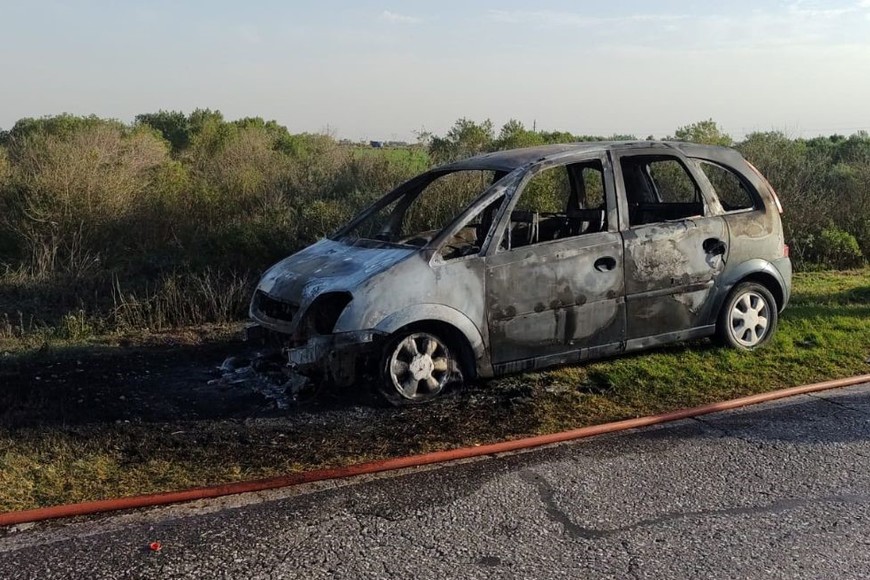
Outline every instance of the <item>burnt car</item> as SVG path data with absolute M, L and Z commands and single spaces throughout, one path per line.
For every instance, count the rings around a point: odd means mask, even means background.
M 280 338 L 290 365 L 300 373 L 341 384 L 352 384 L 365 372 L 373 372 L 379 392 L 393 404 L 420 403 L 438 396 L 453 382 L 525 371 L 639 350 L 676 341 L 712 336 L 730 347 L 749 350 L 763 346 L 776 331 L 778 316 L 789 300 L 792 268 L 783 236 L 780 202 L 768 181 L 734 149 L 677 142 L 644 141 L 560 144 L 485 154 L 432 169 L 396 188 L 332 235 L 279 262 L 264 274 L 251 301 L 250 314 L 256 327 Z

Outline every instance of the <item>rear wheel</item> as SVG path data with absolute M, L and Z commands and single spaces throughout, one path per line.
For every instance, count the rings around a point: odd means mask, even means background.
M 399 334 L 388 342 L 384 350 L 381 367 L 379 391 L 386 400 L 396 406 L 425 403 L 439 396 L 449 384 L 457 379 L 459 366 L 455 351 L 449 348 L 445 341 L 433 333 L 425 331 L 414 331 Z
M 732 291 L 721 310 L 717 326 L 717 336 L 722 344 L 743 350 L 753 350 L 766 344 L 774 334 L 778 321 L 778 314 L 776 301 L 768 289 L 759 284 L 751 282 L 739 283 Z

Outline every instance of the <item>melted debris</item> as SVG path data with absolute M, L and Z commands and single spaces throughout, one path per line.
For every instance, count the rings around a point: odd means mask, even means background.
M 283 354 L 277 352 L 259 353 L 251 359 L 243 357 L 229 356 L 217 369 L 222 372 L 222 377 L 208 381 L 209 386 L 245 387 L 261 395 L 277 408 L 284 410 L 296 404 L 309 401 L 316 393 L 316 384 L 310 379 L 296 372 L 284 359 Z

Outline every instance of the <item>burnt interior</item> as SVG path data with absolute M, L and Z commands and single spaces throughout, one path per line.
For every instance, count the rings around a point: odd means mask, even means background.
M 510 224 L 502 241 L 502 249 L 510 249 L 607 230 L 606 215 L 606 199 L 604 189 L 604 173 L 602 161 L 595 160 L 546 169 L 532 177 L 523 189 L 518 202 L 511 214 Z

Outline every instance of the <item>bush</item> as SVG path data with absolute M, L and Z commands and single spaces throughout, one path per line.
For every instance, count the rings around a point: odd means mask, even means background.
M 137 325 L 158 328 L 179 324 L 225 321 L 243 316 L 252 281 L 266 266 L 333 231 L 384 192 L 419 172 L 429 161 L 418 151 L 355 151 L 324 135 L 292 135 L 275 122 L 253 117 L 227 123 L 219 112 L 201 109 L 187 117 L 171 111 L 139 116 L 133 127 L 92 117 L 61 116 L 20 122 L 2 137 L 6 146 L 0 146 L 0 311 L 8 317 L 31 321 L 28 327 L 82 331 L 78 321 L 102 320 L 111 327 L 130 328 Z
M 119 254 L 117 244 L 124 243 L 130 233 L 119 226 L 151 190 L 159 168 L 169 160 L 165 143 L 148 132 L 136 131 L 127 132 L 110 123 L 102 124 L 89 123 L 74 130 L 57 133 L 35 132 L 11 140 L 10 151 L 14 163 L 9 184 L 6 189 L 6 200 L 1 227 L 19 241 L 16 253 L 24 268 L 39 279 L 59 272 L 76 277 L 88 277 L 108 257 Z
M 840 269 L 846 269 L 861 266 L 864 262 L 864 257 L 855 236 L 834 226 L 831 226 L 822 230 L 818 236 L 816 250 L 816 261 L 831 268 Z
M 134 292 L 125 291 L 122 282 L 116 279 L 112 289 L 113 306 L 111 320 L 115 327 L 124 330 L 162 330 L 174 327 L 214 322 L 221 323 L 235 320 L 245 315 L 248 302 L 253 290 L 251 277 L 230 272 L 224 273 L 208 270 L 202 273 L 167 273 L 144 289 Z
M 11 175 L 11 167 L 5 147 L 0 146 L 0 192 L 4 192 L 6 188 Z

